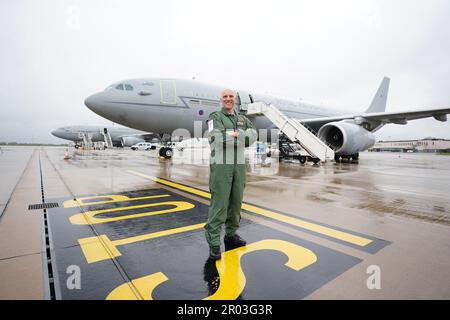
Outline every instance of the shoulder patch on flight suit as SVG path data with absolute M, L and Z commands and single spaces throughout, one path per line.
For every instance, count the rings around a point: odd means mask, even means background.
M 208 130 L 208 132 L 212 132 L 214 129 L 214 120 L 217 120 L 217 116 L 218 116 L 217 112 L 212 112 L 209 116 L 209 120 L 207 120 Z
M 209 120 L 208 123 L 208 132 L 212 132 L 214 129 L 214 120 Z

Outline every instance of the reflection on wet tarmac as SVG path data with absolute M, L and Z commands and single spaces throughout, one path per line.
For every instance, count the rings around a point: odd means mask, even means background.
M 450 224 L 450 198 L 444 191 L 448 184 L 447 177 L 450 167 L 448 159 L 444 157 L 425 154 L 385 154 L 363 153 L 358 164 L 345 162 L 331 163 L 320 166 L 314 166 L 310 164 L 302 165 L 297 161 L 278 162 L 276 158 L 267 158 L 267 166 L 263 166 L 252 158 L 248 164 L 248 193 L 254 195 L 263 194 L 270 190 L 271 196 L 291 196 L 296 199 L 316 203 L 338 203 L 340 207 L 360 209 L 378 216 L 383 215 L 402 216 L 437 223 Z M 74 151 L 71 159 L 63 164 L 66 168 L 71 167 L 88 169 L 103 168 L 148 167 L 155 171 L 157 176 L 170 178 L 175 176 L 178 181 L 184 181 L 188 184 L 207 186 L 209 149 L 187 149 L 182 151 L 175 150 L 174 158 L 170 160 L 159 158 L 156 151 L 105 150 L 99 151 Z M 429 196 L 433 196 L 429 200 L 425 200 Z
M 199 154 L 185 149 L 182 153 L 176 151 L 173 160 L 160 159 L 156 151 L 136 152 L 125 150 L 110 150 L 76 154 L 68 161 L 63 160 L 64 148 L 46 148 L 43 154 L 58 172 L 71 193 L 79 197 L 110 194 L 123 195 L 135 198 L 150 196 L 147 190 L 158 190 L 160 195 L 170 191 L 171 197 L 186 197 L 191 200 L 176 199 L 196 204 L 194 208 L 183 211 L 151 215 L 144 212 L 169 210 L 174 207 L 140 206 L 150 201 L 164 202 L 159 198 L 131 201 L 127 206 L 137 205 L 126 212 L 101 212 L 97 211 L 121 207 L 110 202 L 96 208 L 95 201 L 108 201 L 104 198 L 98 198 L 85 209 L 99 219 L 120 218 L 113 220 L 104 220 L 92 225 L 99 231 L 98 236 L 81 224 L 70 224 L 70 217 L 79 213 L 76 209 L 63 214 L 56 212 L 50 217 L 54 221 L 57 244 L 57 261 L 64 266 L 75 263 L 83 267 L 94 279 L 89 296 L 102 299 L 112 292 L 119 293 L 125 281 L 118 276 L 102 286 L 96 286 L 105 271 L 113 272 L 114 264 L 109 264 L 104 257 L 93 257 L 88 264 L 86 259 L 93 251 L 82 252 L 78 239 L 85 239 L 81 247 L 94 246 L 103 243 L 115 248 L 116 260 L 129 274 L 129 283 L 137 288 L 148 288 L 147 278 L 154 284 L 152 295 L 142 294 L 140 298 L 169 299 L 203 299 L 207 297 L 222 297 L 223 292 L 234 292 L 232 298 L 242 299 L 283 297 L 287 298 L 320 297 L 346 298 L 371 297 L 378 293 L 366 291 L 366 263 L 380 265 L 389 281 L 383 282 L 383 294 L 376 297 L 398 297 L 398 288 L 402 286 L 411 297 L 447 297 L 448 289 L 442 282 L 442 277 L 450 277 L 448 256 L 450 204 L 448 193 L 450 158 L 428 154 L 361 154 L 359 163 L 329 163 L 319 166 L 289 162 L 279 163 L 270 158 L 266 167 L 249 160 L 247 186 L 243 201 L 257 213 L 244 209 L 247 218 L 241 231 L 250 245 L 269 239 L 282 240 L 310 250 L 317 255 L 317 262 L 299 272 L 286 267 L 286 254 L 273 250 L 265 243 L 265 250 L 248 254 L 228 248 L 221 264 L 207 260 L 208 252 L 202 229 L 208 206 L 208 198 L 165 185 L 146 177 L 159 177 L 168 181 L 174 181 L 208 194 L 209 167 L 207 161 L 197 161 Z M 234 283 L 233 288 L 239 288 L 243 278 L 237 276 L 239 269 L 228 268 L 230 261 L 239 261 L 245 276 L 245 289 L 232 291 L 220 289 L 221 284 Z M 370 249 L 335 238 L 341 232 L 368 240 Z M 412 284 L 399 273 L 407 270 L 420 284 Z M 268 228 L 253 221 L 268 219 L 275 226 Z M 81 298 L 85 294 L 65 291 L 66 298 Z M 420 289 L 428 286 L 432 281 L 434 294 L 425 294 Z M 58 194 L 57 190 L 49 189 L 49 193 Z M 431 265 L 427 265 L 427 261 L 439 261 Z M 128 214 L 132 219 L 120 219 Z M 71 199 L 64 193 L 65 200 Z

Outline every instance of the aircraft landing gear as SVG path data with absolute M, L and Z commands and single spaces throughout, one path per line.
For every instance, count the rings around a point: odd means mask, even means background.
M 352 162 L 357 163 L 359 160 L 359 153 L 354 153 L 356 154 L 348 155 L 335 155 L 335 163 L 343 161 L 344 159 L 348 161 L 348 162 Z
M 171 159 L 173 155 L 173 151 L 171 141 L 171 135 L 169 134 L 163 133 L 165 134 L 160 134 L 160 141 L 162 146 L 161 147 L 159 150 L 159 155 L 160 157 L 164 157 L 166 159 Z
M 357 154 L 354 154 L 351 156 L 353 161 L 358 161 L 359 159 L 359 153 L 355 153 Z
M 173 155 L 173 149 L 169 147 L 161 147 L 159 151 L 159 156 L 164 157 L 166 159 L 170 159 Z

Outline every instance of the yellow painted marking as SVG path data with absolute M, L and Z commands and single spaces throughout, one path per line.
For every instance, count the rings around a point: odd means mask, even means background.
M 372 242 L 372 240 L 355 235 L 345 232 L 334 229 L 309 222 L 296 218 L 277 213 L 248 204 L 244 203 L 242 205 L 242 209 L 267 217 L 276 220 L 286 223 L 308 230 L 328 236 L 337 239 L 360 246 L 365 246 Z
M 146 204 L 131 206 L 98 210 L 88 211 L 83 213 L 79 213 L 74 215 L 69 218 L 72 224 L 79 225 L 96 224 L 137 218 L 157 215 L 181 211 L 189 210 L 195 207 L 195 205 L 191 203 L 184 201 L 168 201 L 166 202 L 162 202 Z M 170 205 L 174 207 L 168 209 L 138 213 L 120 216 L 116 217 L 111 217 L 97 218 L 94 216 L 105 213 L 118 212 L 122 212 L 128 210 L 151 207 L 162 206 L 165 205 Z
M 298 245 L 282 240 L 268 239 L 256 242 L 243 247 L 224 252 L 221 259 L 216 261 L 216 265 L 220 280 L 219 287 L 215 293 L 203 300 L 233 300 L 237 299 L 244 289 L 246 284 L 246 278 L 240 263 L 242 256 L 251 252 L 263 250 L 275 250 L 284 253 L 289 258 L 285 266 L 298 271 L 311 265 L 317 261 L 317 256 L 310 250 Z
M 208 192 L 199 190 L 191 187 L 180 185 L 180 184 L 165 180 L 157 177 L 151 176 L 134 171 L 130 170 L 128 170 L 129 173 L 149 179 L 150 179 L 161 184 L 163 184 L 186 192 L 198 195 L 202 197 L 210 199 L 211 197 L 210 193 Z
M 134 286 L 144 300 L 153 300 L 152 294 L 155 288 L 162 283 L 169 280 L 162 272 L 158 272 L 153 274 L 136 279 L 121 285 L 115 289 L 107 296 L 106 300 L 140 300 L 133 291 L 131 286 Z
M 317 261 L 317 256 L 310 250 L 298 245 L 282 240 L 266 239 L 238 248 L 223 253 L 221 260 L 216 261 L 216 265 L 220 279 L 219 287 L 215 293 L 203 300 L 233 300 L 239 297 L 246 285 L 246 278 L 241 267 L 240 261 L 242 256 L 255 251 L 266 250 L 275 250 L 284 253 L 288 258 L 285 266 L 294 270 L 298 271 L 307 267 L 313 264 Z M 143 299 L 153 300 L 153 291 L 162 283 L 169 280 L 164 273 L 158 272 L 144 277 L 133 280 L 118 287 L 111 292 L 106 299 L 111 300 L 135 300 L 139 299 L 131 289 L 135 287 Z
M 308 230 L 321 234 L 359 246 L 365 246 L 373 242 L 373 240 L 335 229 L 306 221 L 298 218 L 294 218 L 283 214 L 278 213 L 243 202 L 242 209 L 246 210 L 250 212 L 299 227 Z M 209 199 L 212 197 L 209 192 L 199 190 L 155 177 L 129 170 L 128 172 L 139 176 L 154 180 L 156 182 L 190 193 Z
M 115 240 L 111 240 L 105 235 L 101 235 L 97 237 L 93 237 L 83 238 L 78 240 L 83 253 L 88 263 L 93 263 L 121 256 L 120 251 L 116 248 L 119 246 L 133 243 L 176 234 L 186 232 L 203 228 L 205 224 L 201 223 L 177 228 L 160 231 L 126 238 Z
M 123 245 L 152 239 L 162 237 L 194 230 L 203 228 L 205 225 L 205 223 L 201 223 L 199 224 L 192 225 L 171 229 L 165 230 L 157 232 L 131 237 L 113 241 L 114 245 Z
M 161 194 L 163 195 L 146 196 L 142 197 L 130 198 L 124 195 L 107 195 L 99 196 L 83 197 L 65 201 L 63 204 L 64 208 L 70 208 L 75 207 L 92 205 L 105 204 L 120 202 L 124 202 L 150 199 L 166 197 L 171 197 L 167 194 Z M 106 198 L 111 200 L 107 200 L 92 202 L 84 202 L 88 200 L 102 199 Z
M 105 235 L 101 235 L 99 236 L 90 237 L 86 238 L 78 239 L 80 246 L 88 263 L 92 263 L 100 261 L 109 259 L 115 257 L 121 256 L 121 254 L 116 248 L 114 243 Z

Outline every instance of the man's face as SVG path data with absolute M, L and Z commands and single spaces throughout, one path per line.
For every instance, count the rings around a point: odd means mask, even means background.
M 220 99 L 224 109 L 228 111 L 232 111 L 234 107 L 236 100 L 236 95 L 234 91 L 230 90 L 226 90 L 222 92 L 221 97 Z

